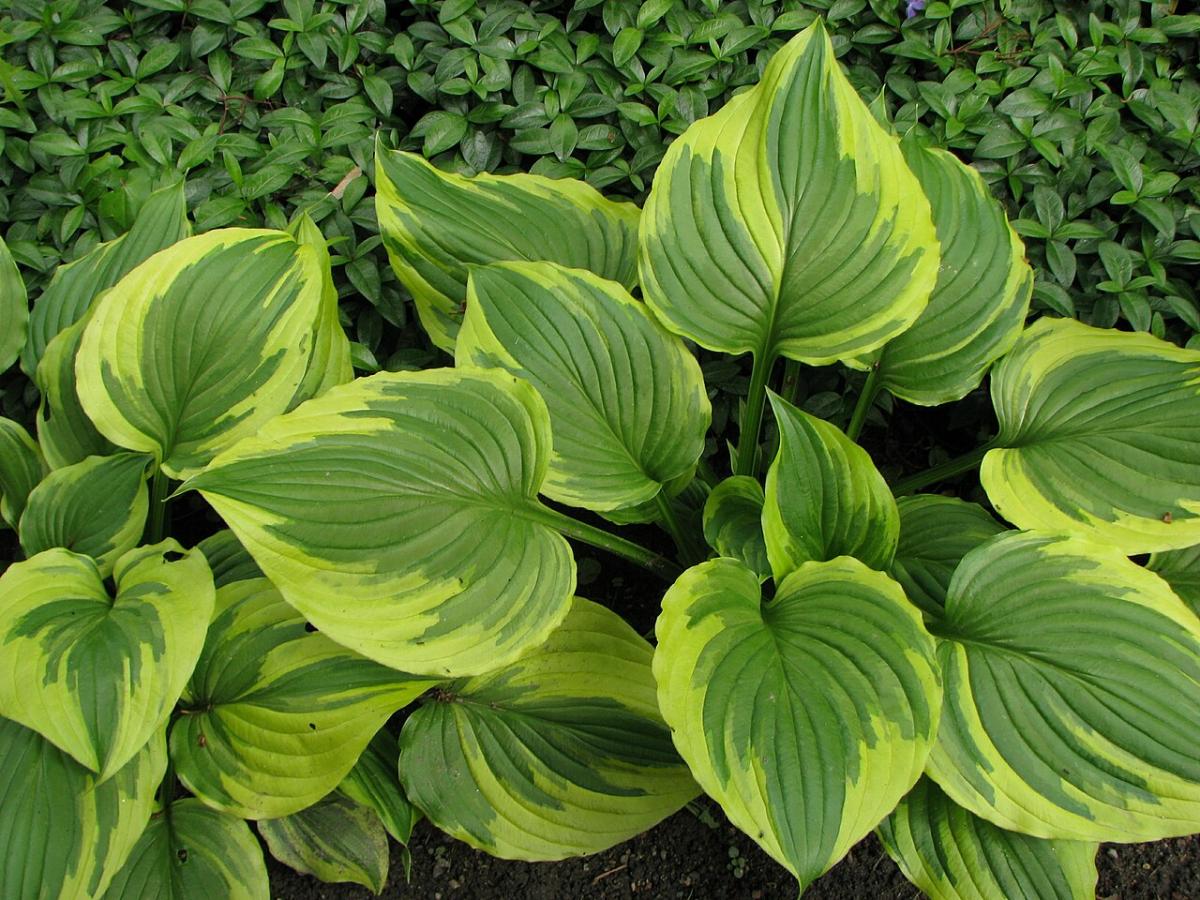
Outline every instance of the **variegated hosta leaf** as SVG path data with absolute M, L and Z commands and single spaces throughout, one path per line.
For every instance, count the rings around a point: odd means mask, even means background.
M 385 728 L 376 735 L 360 756 L 354 767 L 338 786 L 339 791 L 356 802 L 371 808 L 379 817 L 388 833 L 400 843 L 407 844 L 413 827 L 421 815 L 410 803 L 399 781 L 398 770 L 399 751 L 397 737 Z
M 705 504 L 703 514 L 703 529 L 706 540 L 719 556 L 738 559 L 754 571 L 762 580 L 770 576 L 771 570 L 763 534 L 762 513 L 764 502 L 763 488 L 755 478 L 747 476 L 734 476 L 724 480 L 713 489 Z
M 456 345 L 457 364 L 502 368 L 530 382 L 544 399 L 550 414 L 553 449 L 543 493 L 555 501 L 598 511 L 616 510 L 653 500 L 670 481 L 692 472 L 702 451 L 712 412 L 699 365 L 682 340 L 666 331 L 622 286 L 588 272 L 545 262 L 515 262 L 475 268 L 469 279 L 467 313 Z
M 950 580 L 964 555 L 1006 529 L 980 506 L 954 498 L 936 495 L 915 495 L 899 498 L 897 502 L 900 526 L 898 547 L 888 573 L 903 587 L 908 598 L 931 620 L 942 616 Z
M 772 394 L 770 398 L 779 429 L 779 450 L 767 473 L 762 521 L 767 553 L 777 582 L 806 561 L 826 561 L 842 555 L 853 557 L 880 571 L 888 569 L 898 541 L 899 519 L 893 495 L 867 453 L 834 426 L 799 410 Z
M 806 562 L 780 583 L 775 598 L 763 604 L 756 576 L 738 561 L 720 558 L 687 570 L 666 594 L 656 628 L 659 643 L 653 660 L 659 703 L 678 748 L 703 788 L 720 803 L 730 819 L 800 880 L 801 890 L 835 863 L 894 807 L 919 778 L 937 727 L 941 690 L 932 640 L 896 582 L 844 556 L 829 562 Z
M 78 351 L 89 317 L 86 313 L 83 318 L 61 331 L 46 346 L 34 378 L 41 394 L 37 417 L 38 440 L 48 463 L 55 469 L 81 462 L 89 456 L 109 456 L 120 449 L 100 433 L 83 409 L 78 395 L 75 367 Z
M 103 893 L 132 850 L 152 813 L 155 792 L 165 772 L 167 756 L 161 730 L 121 769 L 100 784 L 95 775 L 33 731 L 7 719 L 0 719 L 0 895 L 7 900 L 91 900 Z
M 550 860 L 600 851 L 640 833 L 683 806 L 699 792 L 675 750 L 656 706 L 650 647 L 622 618 L 598 605 L 576 597 L 566 621 L 549 639 L 514 663 L 482 676 L 448 684 L 406 720 L 400 743 L 400 776 L 409 796 L 435 825 L 467 843 L 502 858 Z
M 1095 897 L 1097 878 L 1095 859 L 1098 845 L 1090 842 L 1042 839 L 999 828 L 955 804 L 929 779 L 924 777 L 877 830 L 885 848 L 909 880 L 933 900 L 1091 900 Z
M 566 541 L 555 531 L 557 518 L 535 498 L 544 480 L 551 445 L 549 421 L 544 403 L 529 384 L 498 370 L 442 369 L 411 373 L 383 373 L 335 388 L 275 421 L 222 455 L 185 487 L 198 489 L 217 510 L 289 602 L 332 639 L 386 665 L 408 672 L 453 676 L 476 673 L 500 666 L 543 641 L 565 616 L 575 584 L 574 561 Z
M 380 666 L 340 646 L 322 634 L 310 633 L 304 620 L 264 578 L 231 583 L 217 591 L 217 612 L 181 703 L 184 713 L 171 729 L 170 748 L 180 781 L 209 805 L 248 819 L 279 817 L 299 811 L 335 789 L 387 718 L 433 684 Z
M 931 202 L 941 251 L 941 263 L 931 301 L 913 326 L 887 343 L 877 358 L 879 386 L 898 397 L 924 406 L 956 401 L 978 386 L 990 365 L 1012 347 L 1024 325 L 1032 290 L 1033 274 L 1025 258 L 1023 244 L 1007 220 L 1003 209 L 978 173 L 944 150 L 921 148 L 915 141 L 902 141 L 905 158 Z
M 128 233 L 96 247 L 80 259 L 59 267 L 48 286 L 34 304 L 29 324 L 29 335 L 21 356 L 22 369 L 30 376 L 35 375 L 47 346 L 56 335 L 84 317 L 96 298 L 144 260 L 190 235 L 190 226 L 186 218 L 184 183 L 180 182 L 150 195 Z
M 154 454 L 171 478 L 185 478 L 201 469 L 211 458 L 243 436 L 256 434 L 263 424 L 292 405 L 309 365 L 325 286 L 318 251 L 282 232 L 229 228 L 186 239 L 141 264 L 99 299 L 84 332 L 76 364 L 78 393 L 84 409 L 102 434 L 121 447 Z
M 1119 548 L 1127 554 L 1182 548 L 1200 543 L 1200 351 L 1182 349 L 1149 335 L 1094 328 L 1072 320 L 1042 319 L 1026 330 L 1012 352 L 992 371 L 991 392 L 1001 432 L 982 463 L 981 480 L 998 513 L 1018 527 L 1079 534 Z
M 820 365 L 870 352 L 909 327 L 925 307 L 938 275 L 938 245 L 929 206 L 919 183 L 905 163 L 897 141 L 878 125 L 838 66 L 828 36 L 819 22 L 792 39 L 771 59 L 758 86 L 732 99 L 717 113 L 693 124 L 669 149 L 656 174 L 640 229 L 640 276 L 647 303 L 670 329 L 714 350 L 732 353 L 750 352 L 770 361 L 778 355 Z
M 0 373 L 6 371 L 16 360 L 26 340 L 29 312 L 26 290 L 23 279 L 5 242 L 0 238 Z
M 30 493 L 40 482 L 47 471 L 38 445 L 20 424 L 12 420 L 0 416 L 0 517 L 10 527 L 16 530 Z
M 379 895 L 387 880 L 389 857 L 387 834 L 378 816 L 369 808 L 337 794 L 333 794 L 315 804 L 286 817 L 258 821 L 258 829 L 274 857 L 298 872 L 312 875 L 327 883 L 357 882 Z
M 1005 828 L 1043 837 L 1125 842 L 1150 840 L 1200 831 L 1200 628 L 1200 623 L 1160 578 L 1105 547 L 1086 539 L 1006 532 L 965 555 L 951 581 L 943 618 L 934 624 L 945 683 L 943 715 L 927 771 L 955 802 Z
M 231 815 L 208 808 L 194 797 L 176 801 L 152 818 L 123 867 L 104 896 L 104 900 L 199 900 L 203 898 L 226 900 L 267 900 L 271 897 L 266 866 L 261 849 L 247 823 Z
M 338 292 L 333 282 L 331 262 L 326 241 L 322 232 L 307 214 L 303 214 L 288 228 L 299 244 L 310 247 L 315 251 L 322 274 L 322 295 L 316 320 L 313 324 L 314 336 L 313 349 L 304 378 L 297 389 L 292 406 L 323 393 L 332 386 L 349 382 L 354 376 L 350 354 L 350 343 L 340 324 L 338 310 Z
M 376 206 L 380 229 L 393 269 L 414 298 L 421 323 L 436 345 L 452 354 L 462 317 L 470 266 L 509 260 L 547 260 L 587 270 L 631 288 L 636 284 L 638 208 L 630 203 L 610 201 L 584 182 L 525 174 L 498 176 L 483 173 L 471 179 L 439 171 L 418 155 L 376 147 Z
M 0 714 L 34 729 L 104 779 L 125 765 L 165 723 L 198 658 L 213 608 L 214 594 L 209 570 L 202 554 L 194 550 L 185 552 L 173 539 L 134 549 L 120 558 L 115 565 L 116 598 L 111 598 L 94 560 L 57 548 L 10 566 L 0 580 Z
M 1168 582 L 1174 592 L 1200 616 L 1200 545 L 1185 549 L 1163 552 L 1152 554 L 1146 566 Z
M 148 458 L 142 454 L 122 453 L 108 457 L 90 457 L 79 463 L 52 471 L 29 495 L 26 508 L 20 521 L 20 541 L 27 558 L 51 548 L 61 547 L 94 559 L 102 577 L 111 575 L 116 560 L 140 543 L 148 510 L 148 493 L 145 477 Z
M 233 582 L 263 577 L 263 574 L 249 553 L 241 544 L 231 530 L 223 529 L 200 541 L 197 547 L 205 556 L 212 572 L 215 587 L 220 588 Z

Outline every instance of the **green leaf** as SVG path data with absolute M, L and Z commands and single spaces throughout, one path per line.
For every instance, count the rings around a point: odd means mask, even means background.
M 839 556 L 853 557 L 882 572 L 890 565 L 898 541 L 899 519 L 892 493 L 867 454 L 833 425 L 802 412 L 772 393 L 770 398 L 780 432 L 779 450 L 767 473 L 762 521 L 767 554 L 777 581 L 806 561 L 827 561 Z
M 381 231 L 393 269 L 414 298 L 422 324 L 436 345 L 451 354 L 463 313 L 469 266 L 509 260 L 547 260 L 587 270 L 631 288 L 636 284 L 636 256 L 639 210 L 631 204 L 610 201 L 582 182 L 524 174 L 499 176 L 482 173 L 471 179 L 439 171 L 417 155 L 376 148 L 376 207 Z
M 761 581 L 770 576 L 771 572 L 763 531 L 762 515 L 765 499 L 763 489 L 755 478 L 747 476 L 732 476 L 717 485 L 706 500 L 703 512 L 703 528 L 706 541 L 719 556 L 737 559 L 757 574 Z
M 1200 702 L 1200 622 L 1158 577 L 1092 540 L 1032 533 L 1002 533 L 965 556 L 951 580 L 944 617 L 934 625 L 945 684 L 944 711 L 927 771 L 956 803 L 1000 826 L 1040 837 L 1126 842 L 1151 840 L 1200 831 Z
M 319 311 L 314 324 L 315 339 L 307 371 L 293 398 L 293 405 L 323 393 L 331 387 L 351 381 L 354 376 L 351 360 L 350 343 L 339 322 L 338 292 L 332 277 L 332 268 L 327 243 L 321 231 L 307 214 L 303 214 L 290 226 L 289 231 L 301 246 L 310 247 L 315 252 L 322 275 L 322 291 Z
M 877 830 L 885 848 L 909 880 L 933 900 L 985 900 L 989 898 L 1037 898 L 1041 900 L 1094 900 L 1097 880 L 1095 843 L 1041 839 L 1000 828 L 956 805 L 930 780 L 924 777 Z
M 258 822 L 258 829 L 274 857 L 299 872 L 312 875 L 327 883 L 351 882 L 365 886 L 378 895 L 386 884 L 389 858 L 387 835 L 378 817 L 372 810 L 349 799 L 334 794 L 292 815 Z
M 399 748 L 397 737 L 384 728 L 371 741 L 359 758 L 354 767 L 338 786 L 338 790 L 355 802 L 371 808 L 379 817 L 388 833 L 401 844 L 408 844 L 413 828 L 421 815 L 407 798 L 400 783 L 398 773 Z
M 289 407 L 308 368 L 314 342 L 313 327 L 322 304 L 324 279 L 318 250 L 278 231 L 223 229 L 181 241 L 135 269 L 99 299 L 83 335 L 76 364 L 79 396 L 84 409 L 102 434 L 121 447 L 154 454 L 167 474 L 181 480 L 200 470 L 212 457 Z
M 436 826 L 473 846 L 505 859 L 552 860 L 603 850 L 638 834 L 679 809 L 699 792 L 675 750 L 656 706 L 650 645 L 617 615 L 592 602 L 576 598 L 563 625 L 548 640 L 515 662 L 478 677 L 445 685 L 407 719 L 400 739 L 400 777 L 410 798 Z
M 1200 444 L 1200 352 L 1184 350 L 1148 335 L 1095 328 L 1070 320 L 1041 319 L 1026 331 L 1012 352 L 994 369 L 990 383 L 1001 432 L 982 463 L 981 481 L 998 513 L 1019 528 L 1081 534 L 1120 548 L 1128 554 L 1187 547 L 1200 543 L 1200 458 L 1193 449 Z
M 597 511 L 611 511 L 653 500 L 668 482 L 692 470 L 702 451 L 712 413 L 699 365 L 681 340 L 667 331 L 620 285 L 584 271 L 546 262 L 510 262 L 473 269 L 469 280 L 467 311 L 456 346 L 457 364 L 503 368 L 533 385 L 549 409 L 553 448 L 543 493 L 553 500 Z
M 11 528 L 16 529 L 26 505 L 28 496 L 45 475 L 46 467 L 37 444 L 20 424 L 12 420 L 0 416 L 0 516 Z
M 763 602 L 755 574 L 735 560 L 717 559 L 688 570 L 666 594 L 656 628 L 659 643 L 653 660 L 659 703 L 679 751 L 706 792 L 719 802 L 732 822 L 798 878 L 802 889 L 835 863 L 886 815 L 917 781 L 929 751 L 938 719 L 941 689 L 932 640 L 898 585 L 852 558 L 805 563 L 781 582 L 773 600 Z
M 148 509 L 148 492 L 145 479 L 147 459 L 144 455 L 124 453 L 109 457 L 90 457 L 80 463 L 53 471 L 30 493 L 19 529 L 21 546 L 28 558 L 50 548 L 60 547 L 94 559 L 102 577 L 111 575 L 116 560 L 140 543 Z
M 575 564 L 566 541 L 556 532 L 554 515 L 535 499 L 547 472 L 551 441 L 546 405 L 529 384 L 499 370 L 440 370 L 406 373 L 382 373 L 335 388 L 274 421 L 221 456 L 184 488 L 200 490 L 291 604 L 334 640 L 386 665 L 411 672 L 452 676 L 474 674 L 506 663 L 543 641 L 565 616 L 575 582 Z
M 1188 548 L 1152 554 L 1146 567 L 1155 572 L 1169 584 L 1174 592 L 1200 616 L 1200 545 Z
M 208 808 L 194 797 L 176 801 L 150 821 L 124 867 L 113 881 L 103 900 L 192 900 L 196 898 L 221 898 L 225 900 L 268 900 L 271 896 L 266 867 L 260 847 L 247 823 L 225 813 Z
M 261 570 L 230 529 L 223 529 L 197 543 L 197 548 L 205 555 L 212 573 L 215 587 L 220 588 L 232 582 L 264 577 Z
M 115 565 L 116 598 L 111 598 L 94 560 L 57 548 L 10 566 L 0 578 L 0 643 L 5 661 L 0 666 L 0 714 L 35 730 L 104 779 L 123 767 L 166 722 L 200 653 L 213 605 L 213 587 L 205 558 L 195 550 L 186 552 L 173 540 L 139 548 L 123 555 Z
M 806 363 L 823 364 L 869 352 L 908 328 L 926 306 L 937 277 L 938 247 L 927 199 L 904 161 L 896 140 L 879 126 L 839 69 L 828 37 L 818 22 L 794 38 L 773 57 L 758 86 L 733 98 L 717 113 L 694 124 L 671 145 L 656 174 L 640 235 L 642 288 L 648 304 L 670 329 L 712 350 L 730 353 L 752 352 L 768 362 L 780 354 Z
M 0 895 L 9 900 L 89 900 L 103 893 L 132 850 L 153 811 L 155 793 L 166 768 L 167 756 L 161 730 L 123 767 L 103 782 L 37 733 L 7 719 L 0 719 Z
M 372 663 L 306 627 L 306 622 L 265 578 L 233 582 L 218 590 L 216 612 L 202 653 L 181 701 L 183 713 L 170 732 L 170 750 L 181 782 L 208 805 L 242 817 L 256 819 L 290 815 L 327 796 L 352 769 L 361 752 L 390 715 L 420 694 L 430 683 Z
M 150 194 L 129 233 L 98 246 L 79 260 L 59 267 L 49 285 L 34 304 L 29 323 L 29 335 L 21 356 L 22 369 L 29 375 L 35 374 L 45 349 L 55 335 L 83 317 L 98 296 L 118 282 L 123 276 L 152 255 L 189 235 L 183 182 Z
M 899 515 L 899 543 L 888 573 L 903 587 L 907 596 L 930 619 L 935 620 L 943 616 L 947 590 L 954 572 L 965 555 L 991 537 L 1004 531 L 1004 527 L 980 506 L 954 498 L 935 495 L 916 495 L 899 498 L 897 504 Z
M 908 141 L 902 143 L 906 158 L 931 201 L 941 252 L 937 282 L 929 304 L 913 326 L 884 346 L 878 358 L 879 386 L 900 398 L 923 405 L 936 405 L 960 399 L 979 385 L 989 366 L 1015 344 L 1028 312 L 1034 278 L 1019 238 L 1008 224 L 1003 210 L 978 173 L 945 151 L 924 149 Z
M 109 456 L 120 449 L 101 435 L 83 409 L 78 396 L 75 366 L 82 337 L 90 316 L 85 312 L 84 317 L 57 334 L 45 348 L 36 372 L 35 381 L 41 393 L 37 419 L 38 439 L 48 463 L 55 469 L 81 462 L 91 456 Z
M 25 342 L 28 325 L 29 311 L 25 285 L 11 253 L 4 241 L 0 238 L 0 373 L 6 371 L 16 360 Z

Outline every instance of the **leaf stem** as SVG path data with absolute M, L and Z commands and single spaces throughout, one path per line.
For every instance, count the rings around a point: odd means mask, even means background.
M 758 442 L 766 396 L 766 384 L 777 357 L 773 351 L 760 356 L 754 355 L 749 392 L 740 427 L 736 464 L 734 474 L 755 476 L 758 453 Z
M 151 483 L 148 520 L 145 535 L 146 543 L 151 544 L 159 543 L 166 537 L 167 523 L 167 502 L 170 479 L 160 468 L 156 467 Z
M 779 395 L 791 405 L 796 406 L 800 388 L 801 362 L 790 359 L 785 359 L 784 372 Z
M 967 453 L 932 467 L 924 471 L 900 480 L 892 488 L 893 494 L 897 496 L 913 492 L 978 467 L 984 456 L 994 446 L 995 438 Z
M 867 378 L 857 399 L 849 425 L 846 432 L 851 441 L 857 442 L 866 419 L 881 389 L 879 382 L 879 367 L 877 363 L 870 368 Z
M 680 561 L 687 565 L 692 565 L 702 560 L 708 553 L 697 542 L 694 536 L 683 524 L 676 513 L 675 503 L 660 490 L 654 500 L 659 511 L 661 523 L 671 536 L 676 546 Z
M 626 559 L 644 568 L 669 583 L 674 581 L 683 570 L 669 559 L 647 548 L 548 508 L 543 508 L 544 521 L 564 535 Z

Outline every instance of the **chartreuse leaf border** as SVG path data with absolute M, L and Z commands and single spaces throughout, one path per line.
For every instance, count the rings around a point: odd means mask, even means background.
M 1002 898 L 1033 898 L 1037 900 L 1094 900 L 1098 876 L 1095 862 L 1097 843 L 1044 839 L 1004 830 L 958 806 L 928 778 L 922 778 L 877 830 L 884 847 L 909 880 L 932 900 L 995 900 Z
M 436 826 L 473 846 L 502 858 L 552 860 L 604 850 L 649 828 L 696 796 L 698 789 L 673 747 L 656 705 L 650 646 L 622 618 L 597 604 L 576 597 L 564 623 L 545 642 L 516 661 L 481 676 L 444 685 L 406 720 L 400 739 L 400 776 L 407 794 Z
M 0 868 L 0 895 L 7 900 L 40 900 L 52 896 L 65 900 L 90 900 L 102 894 L 134 848 L 154 809 L 155 793 L 166 769 L 167 755 L 161 729 L 123 767 L 103 782 L 39 734 L 12 721 L 0 718 L 0 846 L 4 863 Z
M 542 493 L 553 500 L 597 511 L 613 511 L 665 497 L 665 485 L 693 470 L 701 454 L 712 413 L 700 367 L 681 339 L 667 331 L 621 286 L 591 273 L 546 262 L 505 262 L 474 268 L 469 278 L 467 311 L 456 345 L 457 364 L 502 368 L 530 382 L 547 404 L 554 445 Z
M 386 719 L 426 690 L 432 683 L 383 667 L 336 644 L 325 635 L 308 631 L 304 618 L 284 600 L 266 578 L 233 581 L 217 591 L 216 611 L 204 648 L 180 702 L 181 713 L 170 733 L 170 748 L 179 779 L 208 805 L 251 820 L 291 815 L 321 799 L 340 784 Z
M 1200 351 L 1183 349 L 1149 335 L 1094 328 L 1072 320 L 1042 318 L 1027 329 L 1011 352 L 991 371 L 991 395 L 1001 429 L 982 463 L 980 479 L 998 513 L 1017 527 L 1077 534 L 1114 546 L 1128 554 L 1184 548 L 1200 543 L 1200 388 Z
M 76 362 L 77 388 L 82 407 L 101 433 L 120 447 L 155 455 L 165 473 L 176 480 L 188 477 L 241 437 L 255 434 L 264 424 L 290 407 L 309 367 L 325 286 L 318 251 L 282 232 L 250 229 L 222 229 L 181 241 L 137 267 L 100 298 L 83 333 Z
M 445 369 L 410 373 L 382 373 L 336 388 L 275 420 L 222 455 L 184 487 L 202 492 L 287 600 L 333 640 L 383 664 L 407 672 L 451 677 L 477 673 L 506 663 L 545 640 L 566 615 L 575 583 L 575 561 L 552 513 L 536 499 L 546 473 L 552 439 L 545 404 L 529 384 L 499 370 Z
M 508 260 L 546 260 L 591 271 L 631 289 L 637 283 L 637 231 L 640 212 L 632 203 L 609 200 L 584 182 L 529 174 L 497 175 L 482 173 L 472 178 L 440 171 L 416 154 L 387 150 L 376 143 L 376 209 L 380 230 L 391 265 L 414 299 L 420 321 L 436 346 L 453 355 L 466 300 L 469 267 Z
M 1084 539 L 1027 532 L 1008 532 L 995 537 L 965 555 L 950 583 L 943 617 L 930 625 L 940 642 L 938 650 L 946 691 L 937 742 L 929 760 L 928 773 L 956 803 L 1002 827 L 1041 837 L 1124 842 L 1152 840 L 1200 831 L 1200 693 L 1200 621 L 1158 577 L 1111 549 Z
M 171 540 L 131 550 L 118 560 L 113 574 L 117 595 L 111 597 L 94 560 L 57 547 L 10 566 L 0 580 L 0 714 L 34 729 L 105 780 L 122 767 L 163 727 L 199 656 L 213 608 L 214 592 L 206 561 L 199 551 L 186 551 Z
M 764 604 L 756 574 L 734 559 L 716 559 L 687 570 L 667 593 L 655 630 L 659 641 L 653 661 L 660 705 L 677 747 L 705 791 L 720 803 L 730 820 L 798 878 L 802 890 L 834 864 L 896 805 L 919 778 L 933 741 L 942 698 L 933 640 L 896 582 L 853 559 L 804 563 L 780 583 L 774 598 Z

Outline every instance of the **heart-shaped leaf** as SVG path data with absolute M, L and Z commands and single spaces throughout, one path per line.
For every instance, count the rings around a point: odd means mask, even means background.
M 1149 335 L 1094 328 L 1072 320 L 1042 319 L 1029 328 L 992 373 L 991 392 L 1001 430 L 982 464 L 981 481 L 997 511 L 1017 527 L 1078 534 L 1115 546 L 1128 554 L 1189 547 L 1200 541 L 1200 352 L 1182 349 Z
M 415 154 L 376 148 L 376 207 L 380 229 L 393 268 L 414 299 L 421 322 L 435 344 L 450 354 L 463 316 L 469 266 L 508 260 L 547 260 L 587 270 L 631 288 L 636 282 L 637 233 L 639 210 L 633 204 L 610 201 L 584 182 L 525 174 L 498 176 L 483 173 L 472 178 L 441 172 Z
M 99 431 L 119 446 L 154 454 L 171 478 L 186 478 L 242 436 L 255 434 L 267 421 L 290 407 L 309 365 L 323 297 L 324 280 L 317 251 L 282 232 L 224 228 L 182 241 L 138 266 L 98 300 L 83 335 L 76 362 L 78 399 Z
M 897 502 L 900 526 L 898 547 L 888 573 L 904 588 L 907 597 L 929 617 L 936 618 L 942 615 L 950 581 L 962 558 L 970 551 L 1006 529 L 981 507 L 955 498 L 936 495 L 916 495 L 900 498 Z
M 409 796 L 434 824 L 456 837 L 499 857 L 532 860 L 551 860 L 603 850 L 640 833 L 683 806 L 698 790 L 674 749 L 656 703 L 649 644 L 618 616 L 597 604 L 576 598 L 565 622 L 547 641 L 515 662 L 482 676 L 446 685 L 406 720 L 400 744 L 400 777 Z
M 30 376 L 35 375 L 47 346 L 56 335 L 84 317 L 96 298 L 144 260 L 190 235 L 190 226 L 186 218 L 184 183 L 180 182 L 152 193 L 139 213 L 128 233 L 98 246 L 79 259 L 58 267 L 50 283 L 34 304 L 29 323 L 29 334 L 21 355 L 22 369 Z
M 62 549 L 52 549 L 9 567 L 0 581 L 0 714 L 34 729 L 104 779 L 123 767 L 165 723 L 200 653 L 214 600 L 211 576 L 203 555 L 168 540 L 156 545 L 140 547 L 123 555 L 115 564 L 116 598 L 110 596 L 95 561 Z
M 142 454 L 123 453 L 107 457 L 89 457 L 82 462 L 52 471 L 29 495 L 26 508 L 20 521 L 20 541 L 26 556 L 31 557 L 52 547 L 60 547 L 94 559 L 102 577 L 111 575 L 116 560 L 140 543 L 148 509 L 148 493 L 145 477 L 148 458 Z
M 378 816 L 369 808 L 336 793 L 289 816 L 260 821 L 257 828 L 274 857 L 299 872 L 312 875 L 327 883 L 357 883 L 377 894 L 381 892 L 387 881 L 389 857 L 387 834 Z
M 960 399 L 979 385 L 989 366 L 1012 347 L 1024 325 L 1032 292 L 1033 274 L 1024 256 L 1024 246 L 1008 223 L 1002 207 L 977 172 L 946 151 L 922 148 L 914 141 L 902 141 L 905 159 L 919 180 L 932 205 L 941 252 L 937 283 L 927 307 L 913 326 L 887 343 L 877 358 L 878 385 L 898 397 L 923 405 L 936 405 Z
M 710 349 L 731 353 L 753 352 L 759 360 L 773 361 L 778 355 L 819 365 L 872 351 L 910 326 L 927 304 L 937 278 L 938 244 L 928 203 L 918 181 L 905 164 L 898 142 L 880 127 L 839 68 L 827 33 L 818 22 L 791 40 L 773 56 L 757 86 L 731 99 L 719 112 L 695 123 L 671 145 L 658 169 L 644 212 L 640 233 L 640 278 L 646 302 L 670 329 Z
M 28 301 L 24 282 L 6 243 L 0 238 L 0 373 L 5 372 L 16 360 L 26 340 L 29 315 Z
M 228 814 L 207 807 L 194 797 L 176 801 L 152 819 L 104 896 L 104 900 L 195 900 L 199 898 L 221 898 L 225 900 L 270 900 L 267 869 L 258 843 L 246 822 Z
M 273 422 L 223 455 L 185 487 L 201 490 L 290 603 L 336 642 L 401 671 L 447 676 L 473 674 L 503 665 L 544 640 L 566 614 L 575 582 L 574 561 L 566 541 L 555 531 L 556 516 L 535 498 L 545 476 L 551 445 L 547 408 L 530 385 L 502 371 L 462 369 L 380 374 L 336 388 Z
M 955 804 L 929 778 L 922 779 L 877 830 L 885 848 L 911 882 L 933 900 L 987 900 L 991 898 L 1037 898 L 1041 900 L 1094 900 L 1097 880 L 1095 843 L 1036 838 L 1000 828 Z
M 340 646 L 321 634 L 311 633 L 304 620 L 264 578 L 234 582 L 218 590 L 217 609 L 204 648 L 181 702 L 183 713 L 171 730 L 170 749 L 181 782 L 209 805 L 243 817 L 257 819 L 289 815 L 309 806 L 337 787 L 387 718 L 433 684 L 376 664 Z
M 12 420 L 0 416 L 0 518 L 12 528 L 16 530 L 30 493 L 40 483 L 46 472 L 46 467 L 38 445 L 20 424 Z
M 720 803 L 731 821 L 798 878 L 802 889 L 834 864 L 894 807 L 920 776 L 937 726 L 941 689 L 932 640 L 896 582 L 845 556 L 829 562 L 806 562 L 780 583 L 775 597 L 764 605 L 755 573 L 734 560 L 718 559 L 687 570 L 666 594 L 656 629 L 659 642 L 653 661 L 660 705 L 677 747 L 703 788 Z
M 121 769 L 103 782 L 37 733 L 7 719 L 0 719 L 0 895 L 7 900 L 43 900 L 52 896 L 64 900 L 91 900 L 104 892 L 108 884 L 127 859 L 151 815 L 156 790 L 165 772 L 167 756 L 161 730 Z
M 692 471 L 700 455 L 712 413 L 699 365 L 681 340 L 664 329 L 619 285 L 588 272 L 545 262 L 520 262 L 474 268 L 469 281 L 467 313 L 457 342 L 456 361 L 460 364 L 502 368 L 530 382 L 547 403 L 554 447 L 542 493 L 557 501 L 598 511 L 611 511 L 651 501 L 662 493 L 665 484 Z
M 738 559 L 754 571 L 762 580 L 770 576 L 771 570 L 763 534 L 762 515 L 765 500 L 763 489 L 756 479 L 748 476 L 733 476 L 719 483 L 706 500 L 703 512 L 703 530 L 708 544 L 720 556 Z
M 805 561 L 826 561 L 839 556 L 851 556 L 880 571 L 886 570 L 893 558 L 899 534 L 899 517 L 892 493 L 868 454 L 834 426 L 798 409 L 772 394 L 771 399 L 780 434 L 779 450 L 767 473 L 762 522 L 767 552 L 776 580 L 781 580 Z
M 1109 549 L 1086 539 L 1006 532 L 965 555 L 950 584 L 943 617 L 930 626 L 942 640 L 938 652 L 945 679 L 944 712 L 927 771 L 956 803 L 1004 828 L 1044 837 L 1123 842 L 1150 840 L 1200 831 L 1200 652 L 1200 622 L 1157 576 Z

